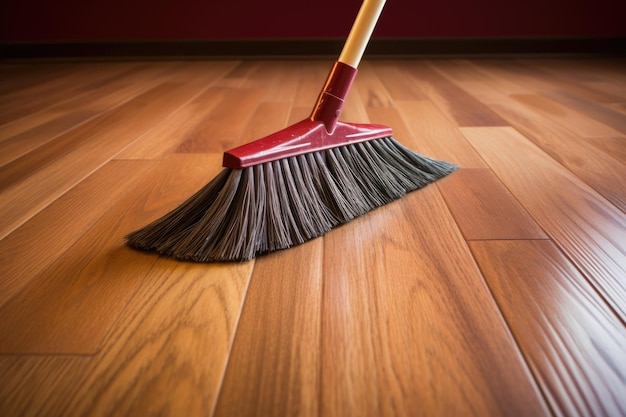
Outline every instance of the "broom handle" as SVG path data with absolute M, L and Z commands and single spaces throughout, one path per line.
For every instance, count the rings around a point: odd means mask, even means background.
M 338 122 L 343 104 L 358 70 L 357 69 L 386 0 L 364 0 L 339 58 L 333 65 L 311 114 L 310 120 L 323 122 L 328 133 L 332 134 Z
M 359 64 L 372 33 L 385 4 L 386 0 L 364 0 L 341 53 L 338 61 L 347 64 L 356 69 Z

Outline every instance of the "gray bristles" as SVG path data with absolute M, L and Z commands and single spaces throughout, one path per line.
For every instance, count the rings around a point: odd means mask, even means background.
M 288 248 L 324 234 L 331 229 L 371 210 L 401 197 L 408 192 L 422 187 L 454 171 L 457 166 L 420 155 L 406 148 L 390 137 L 370 141 L 280 160 L 243 169 L 225 169 L 207 185 L 172 212 L 127 236 L 127 244 L 139 249 L 148 250 L 179 259 L 199 262 L 236 261 L 248 260 L 260 254 Z

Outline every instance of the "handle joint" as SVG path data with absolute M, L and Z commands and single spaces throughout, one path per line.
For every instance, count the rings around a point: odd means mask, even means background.
M 358 70 L 342 62 L 336 61 L 332 67 L 315 105 L 309 120 L 323 122 L 328 133 L 333 133 L 340 116 L 344 101 L 356 76 Z

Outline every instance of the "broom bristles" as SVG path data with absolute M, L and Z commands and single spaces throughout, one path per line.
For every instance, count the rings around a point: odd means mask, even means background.
M 201 262 L 244 261 L 261 254 L 288 248 L 314 238 L 377 207 L 388 203 L 441 178 L 454 171 L 457 166 L 415 153 L 389 137 L 297 156 L 241 169 L 225 169 L 209 183 L 177 208 L 161 218 L 127 236 L 127 244 L 138 249 L 153 251 L 182 260 Z

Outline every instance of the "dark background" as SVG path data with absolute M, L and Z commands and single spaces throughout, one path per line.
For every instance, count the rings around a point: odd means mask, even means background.
M 359 0 L 136 0 L 112 0 L 97 2 L 86 0 L 0 0 L 0 42 L 43 42 L 153 40 L 187 40 L 341 38 L 346 36 L 360 5 Z M 564 37 L 626 36 L 626 0 L 516 0 L 512 1 L 478 0 L 423 1 L 419 0 L 388 0 L 375 33 L 380 38 Z

